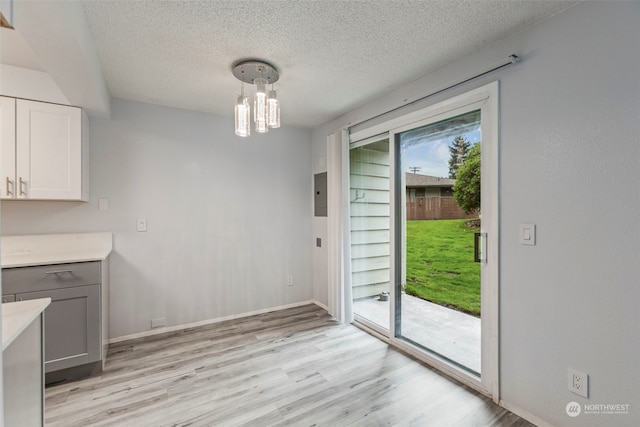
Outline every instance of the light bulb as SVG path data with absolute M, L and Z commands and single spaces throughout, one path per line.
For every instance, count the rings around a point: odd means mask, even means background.
M 268 126 L 272 128 L 280 128 L 280 109 L 279 102 L 277 98 L 277 91 L 271 90 L 269 93 L 267 100 L 267 116 Z
M 243 137 L 248 137 L 250 134 L 250 108 L 248 98 L 242 94 L 238 96 L 235 108 L 235 131 L 236 135 Z
M 266 90 L 265 88 L 268 80 L 262 78 L 258 78 L 253 82 L 257 85 L 257 89 L 254 100 L 254 119 L 257 132 L 261 133 L 265 133 L 268 131 L 267 120 Z

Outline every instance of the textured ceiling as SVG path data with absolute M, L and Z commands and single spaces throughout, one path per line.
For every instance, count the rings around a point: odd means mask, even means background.
M 87 0 L 82 3 L 111 96 L 230 116 L 240 83 L 231 74 L 232 63 L 244 58 L 259 58 L 272 63 L 280 72 L 280 81 L 276 84 L 281 102 L 283 124 L 313 127 L 328 121 L 384 93 L 417 79 L 568 7 L 576 2 L 544 1 L 292 1 L 119 1 Z

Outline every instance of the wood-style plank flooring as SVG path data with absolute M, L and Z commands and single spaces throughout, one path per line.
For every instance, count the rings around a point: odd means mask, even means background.
M 320 426 L 532 426 L 528 422 L 499 407 L 486 398 L 454 382 L 399 352 L 354 326 L 337 324 L 325 311 L 314 305 L 300 307 L 112 345 L 102 376 L 46 388 L 46 426 L 268 426 L 273 425 Z

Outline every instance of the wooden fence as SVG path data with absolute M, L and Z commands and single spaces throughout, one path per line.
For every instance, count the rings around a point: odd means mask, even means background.
M 477 218 L 477 212 L 472 212 L 466 215 L 463 210 L 458 206 L 453 198 L 449 197 L 416 197 L 406 199 L 406 220 L 426 220 L 449 219 L 456 219 Z

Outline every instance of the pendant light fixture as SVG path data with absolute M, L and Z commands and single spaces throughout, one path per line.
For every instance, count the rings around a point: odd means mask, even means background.
M 273 89 L 273 84 L 272 88 L 269 92 L 267 99 L 268 126 L 272 128 L 280 128 L 280 109 L 279 102 L 277 96 L 277 91 Z
M 267 120 L 267 99 L 266 88 L 267 80 L 263 78 L 258 78 L 253 82 L 256 86 L 256 93 L 254 99 L 254 119 L 256 132 L 261 133 L 265 133 L 268 131 Z
M 244 94 L 244 82 L 241 85 L 241 94 L 237 98 L 235 109 L 235 134 L 242 137 L 246 137 L 250 135 L 250 109 L 248 99 Z
M 244 82 L 257 86 L 253 104 L 253 112 L 255 131 L 259 133 L 265 133 L 271 128 L 280 128 L 280 108 L 277 96 L 277 91 L 273 89 L 273 85 L 279 78 L 278 72 L 272 65 L 262 61 L 254 60 L 247 60 L 236 63 L 233 67 L 232 71 L 235 77 L 241 81 L 241 92 L 237 99 L 235 109 L 235 134 L 244 138 L 250 135 L 250 110 L 248 98 L 244 94 Z M 267 91 L 267 86 L 271 83 L 271 90 Z

